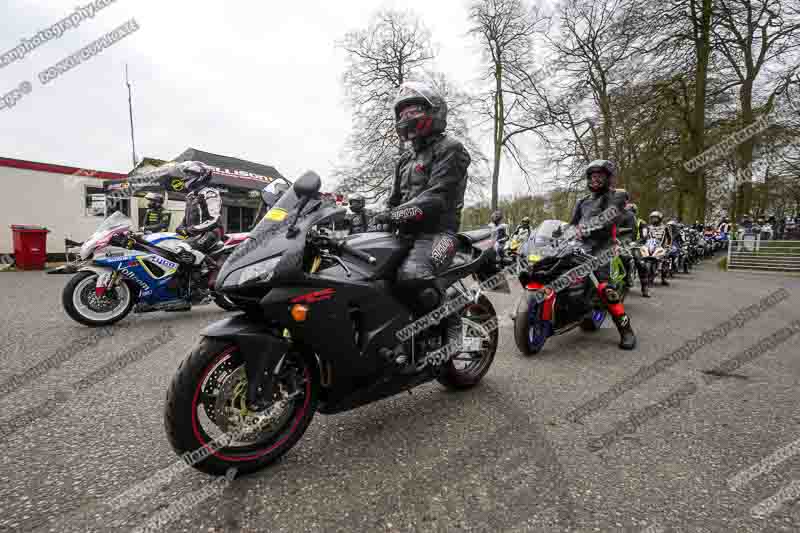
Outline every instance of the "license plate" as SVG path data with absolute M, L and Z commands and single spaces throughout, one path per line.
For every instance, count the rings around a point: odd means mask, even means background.
M 465 352 L 477 352 L 481 350 L 482 346 L 482 338 L 478 337 L 469 337 L 465 334 L 462 339 L 462 350 Z

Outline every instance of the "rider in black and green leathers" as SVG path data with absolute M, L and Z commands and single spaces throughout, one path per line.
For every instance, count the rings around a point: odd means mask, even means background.
M 171 213 L 163 208 L 164 198 L 160 194 L 154 193 L 149 193 L 145 196 L 148 201 L 148 207 L 144 217 L 143 231 L 147 233 L 151 233 L 168 231 L 171 218 Z

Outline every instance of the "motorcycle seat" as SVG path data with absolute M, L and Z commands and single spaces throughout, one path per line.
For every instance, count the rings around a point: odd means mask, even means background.
M 457 235 L 460 239 L 465 240 L 470 244 L 474 244 L 488 239 L 492 237 L 493 230 L 490 228 L 482 228 L 480 229 L 463 232 L 458 233 Z

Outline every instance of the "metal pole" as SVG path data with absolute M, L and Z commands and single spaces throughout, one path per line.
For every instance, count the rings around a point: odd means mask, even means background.
M 131 136 L 132 146 L 132 155 L 133 167 L 135 168 L 137 164 L 137 160 L 135 144 L 134 129 L 132 106 L 131 85 L 129 81 L 128 74 L 128 66 L 126 63 L 125 68 L 125 79 L 128 90 L 129 115 L 130 123 Z
M 726 266 L 726 271 L 730 270 L 731 252 L 733 244 L 733 239 L 729 239 L 728 252 Z

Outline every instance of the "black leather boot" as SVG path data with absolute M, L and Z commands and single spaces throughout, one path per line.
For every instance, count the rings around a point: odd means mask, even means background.
M 636 337 L 631 327 L 629 318 L 627 314 L 623 314 L 612 318 L 620 334 L 620 339 L 619 348 L 627 350 L 631 350 L 635 348 L 637 343 Z

